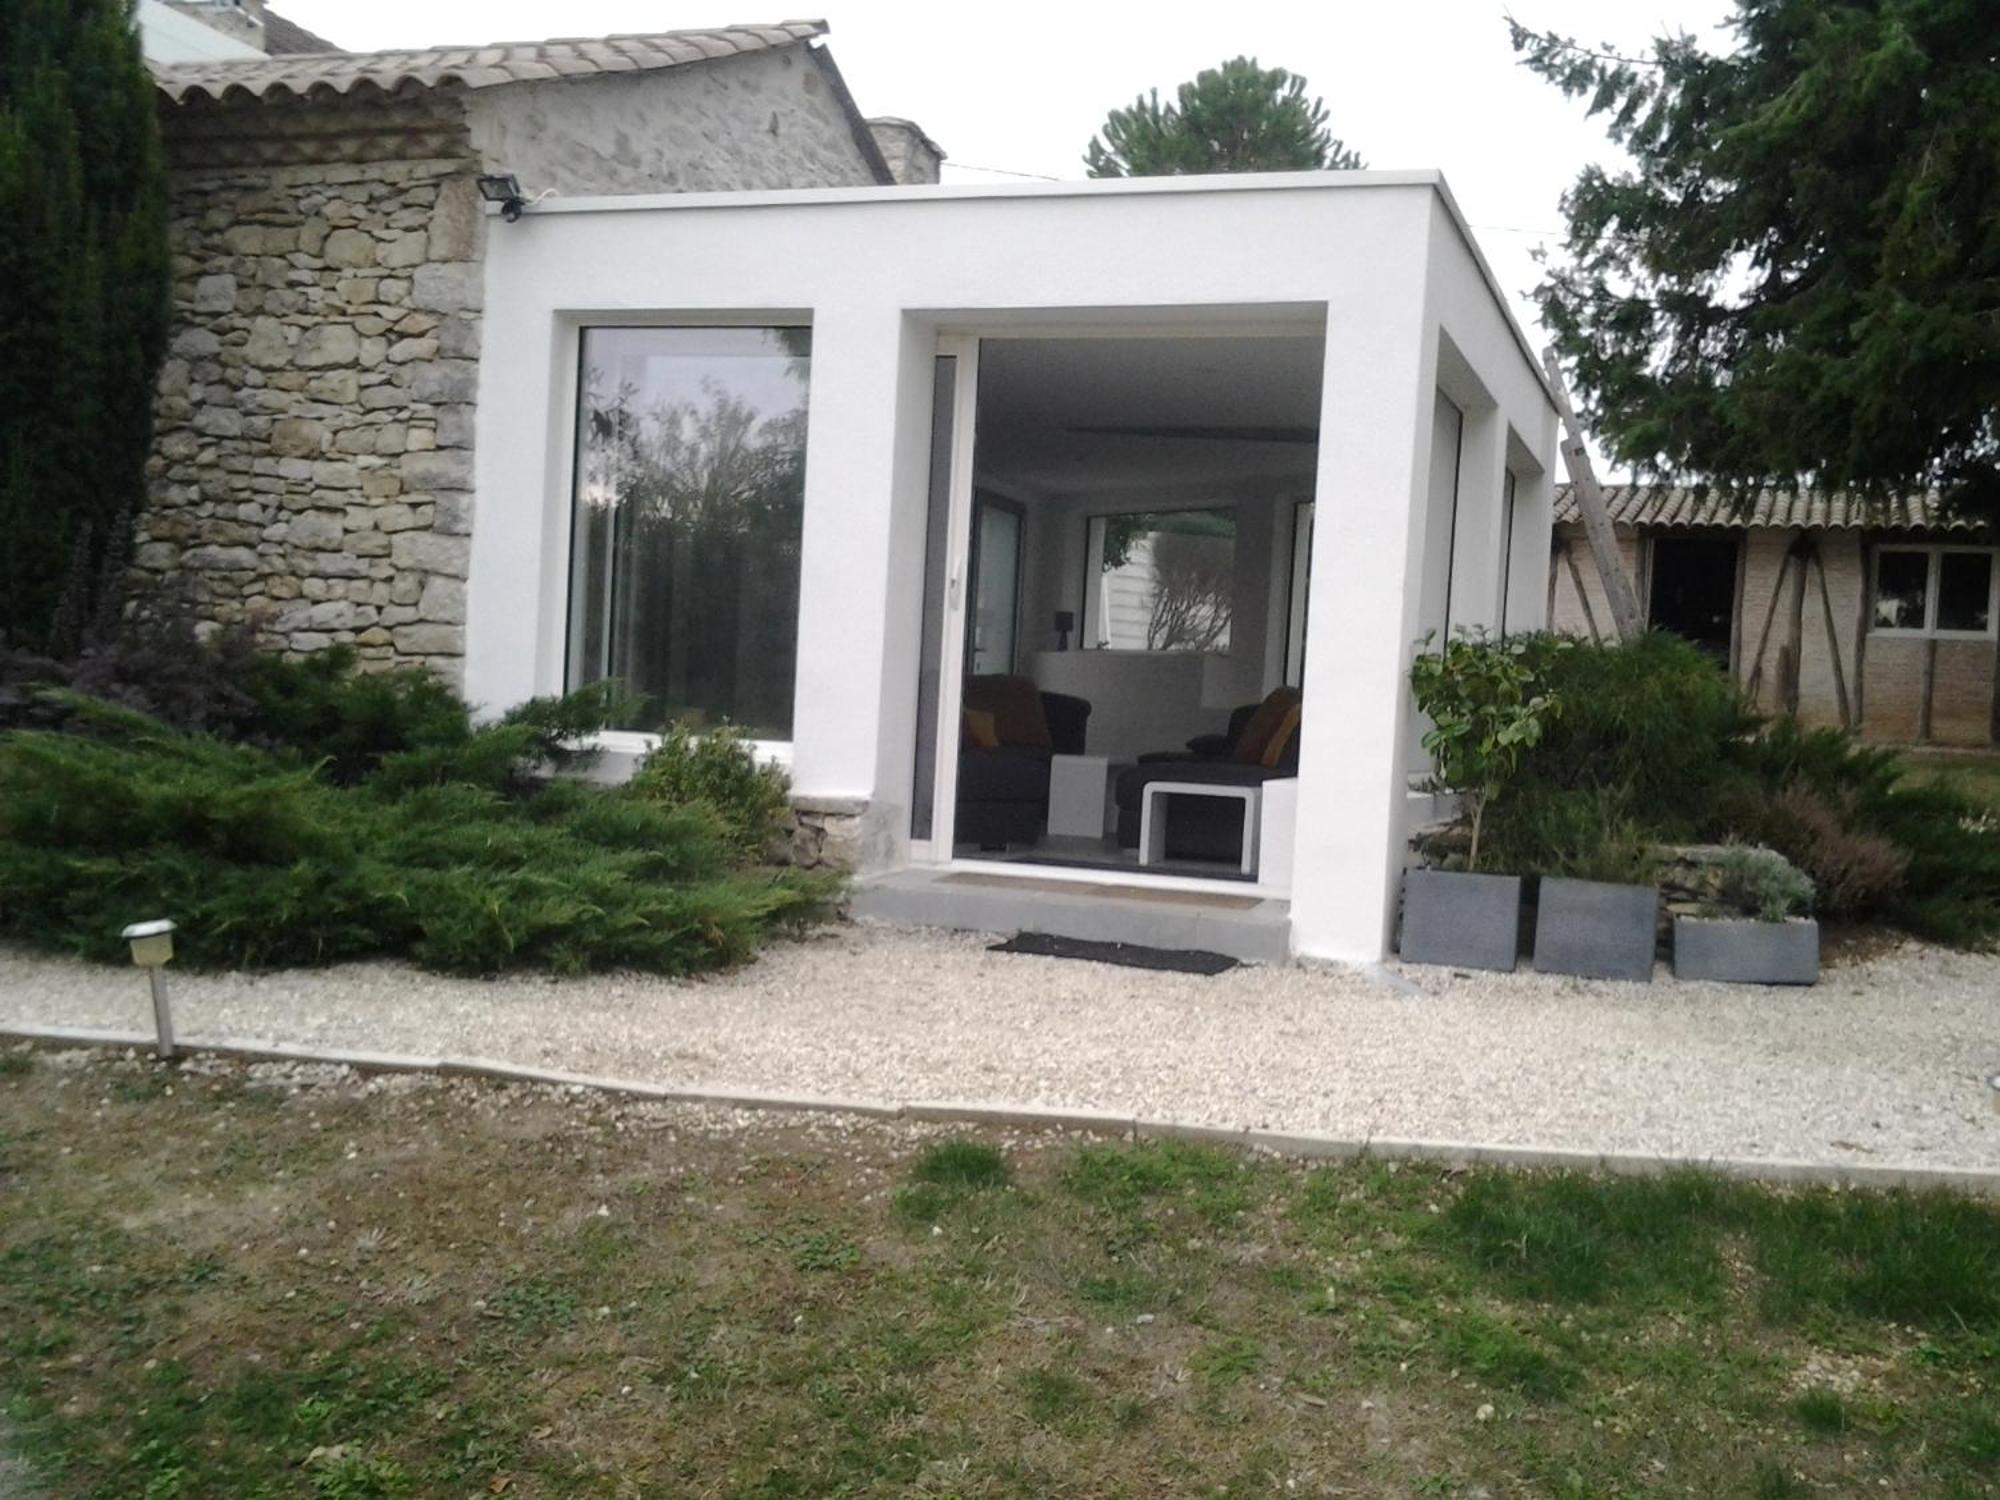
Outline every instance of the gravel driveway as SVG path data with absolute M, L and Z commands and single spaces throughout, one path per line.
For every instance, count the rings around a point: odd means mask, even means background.
M 184 1038 L 268 1039 L 390 1052 L 475 1056 L 652 1082 L 891 1100 L 1039 1103 L 1198 1123 L 1336 1135 L 1722 1157 L 2000 1170 L 2000 1123 L 1983 1080 L 2000 1067 L 2000 959 L 1910 945 L 1827 973 L 1817 989 L 1785 992 L 1661 981 L 1649 987 L 1393 967 L 1384 974 L 1326 966 L 1246 967 L 1212 979 L 988 952 L 980 936 L 844 925 L 783 945 L 736 973 L 691 982 L 644 978 L 449 980 L 386 962 L 257 976 L 174 974 L 176 1024 Z M 0 1021 L 149 1029 L 146 987 L 139 973 L 0 948 Z

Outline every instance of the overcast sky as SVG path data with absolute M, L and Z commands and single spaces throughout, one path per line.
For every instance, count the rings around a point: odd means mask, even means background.
M 864 113 L 902 115 L 920 123 L 948 152 L 947 181 L 1003 181 L 998 172 L 1081 178 L 1083 150 L 1109 110 L 1156 86 L 1165 94 L 1202 69 L 1243 53 L 1302 74 L 1327 103 L 1332 129 L 1376 168 L 1441 168 L 1530 336 L 1541 342 L 1524 292 L 1538 279 L 1531 252 L 1560 231 L 1559 197 L 1585 163 L 1615 160 L 1598 125 L 1556 90 L 1518 65 L 1508 43 L 1507 9 L 1528 25 L 1633 50 L 1662 32 L 1688 30 L 1719 51 L 1728 49 L 1728 0 L 1392 0 L 1387 4 L 1231 0 L 1194 6 L 1010 0 L 979 6 L 909 0 L 796 0 L 762 14 L 747 0 L 665 6 L 645 0 L 276 0 L 276 10 L 352 50 L 661 30 L 824 13 L 831 25 L 830 46 Z

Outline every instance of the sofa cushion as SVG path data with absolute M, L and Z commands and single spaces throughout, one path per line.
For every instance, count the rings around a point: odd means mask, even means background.
M 1266 748 L 1291 709 L 1301 701 L 1299 690 L 1288 685 L 1273 690 L 1258 707 L 1245 726 L 1235 745 L 1231 758 L 1239 765 L 1260 766 Z
M 1000 746 L 995 715 L 990 711 L 968 708 L 963 711 L 963 724 L 962 745 L 969 748 L 996 749 Z
M 1029 678 L 1012 675 L 983 675 L 967 678 L 963 691 L 963 707 L 993 713 L 999 743 L 1004 746 L 1023 746 L 1046 751 L 1052 749 L 1052 740 L 1040 691 Z
M 1268 741 L 1260 758 L 1260 764 L 1267 768 L 1276 768 L 1284 765 L 1289 755 L 1295 760 L 1293 746 L 1300 728 L 1302 713 L 1302 704 L 1295 702 Z

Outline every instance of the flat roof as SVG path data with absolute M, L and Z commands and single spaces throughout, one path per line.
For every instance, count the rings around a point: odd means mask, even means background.
M 615 213 L 851 205 L 921 204 L 953 201 L 1088 198 L 1135 196 L 1218 196 L 1237 193 L 1322 192 L 1420 188 L 1432 190 L 1442 202 L 1536 382 L 1553 403 L 1553 387 L 1442 173 L 1436 169 L 1372 170 L 1323 171 L 964 184 L 937 184 L 643 194 L 565 198 L 553 195 L 533 203 L 532 213 Z

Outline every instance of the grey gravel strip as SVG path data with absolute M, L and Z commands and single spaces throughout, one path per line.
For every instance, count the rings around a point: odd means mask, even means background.
M 472 1059 L 400 1057 L 392 1054 L 339 1052 L 285 1044 L 187 1039 L 181 1051 L 252 1061 L 283 1061 L 347 1067 L 364 1072 L 417 1073 L 589 1090 L 642 1099 L 753 1111 L 801 1112 L 1034 1129 L 1142 1140 L 1179 1140 L 1310 1160 L 1383 1160 L 1650 1176 L 1688 1168 L 1781 1185 L 1821 1184 L 1855 1188 L 1943 1188 L 2000 1199 L 2000 1171 L 1957 1170 L 1912 1164 L 1830 1164 L 1748 1159 L 1679 1158 L 1629 1153 L 1600 1153 L 1497 1144 L 1343 1138 L 1126 1118 L 1107 1112 L 955 1101 L 890 1103 L 738 1090 L 692 1090 Z M 77 1028 L 0 1025 L 0 1038 L 132 1050 L 150 1050 L 151 1035 Z
M 1649 986 L 1385 965 L 1378 971 L 1315 964 L 1246 965 L 1213 979 L 992 953 L 980 936 L 835 924 L 798 941 L 775 942 L 742 968 L 691 980 L 619 972 L 566 980 L 525 972 L 484 980 L 440 976 L 388 961 L 276 972 L 173 972 L 174 1013 L 184 1034 L 419 1058 L 467 1058 L 588 1078 L 672 1082 L 677 1089 L 846 1101 L 978 1101 L 1333 1140 L 1507 1142 L 1533 1148 L 1678 1160 L 1743 1160 L 2000 1171 L 2000 1125 L 1985 1078 L 2000 1070 L 2000 958 L 1909 944 L 1828 971 L 1817 988 L 1781 991 L 1661 980 Z M 135 972 L 0 944 L 0 1022 L 150 1032 L 145 980 Z

